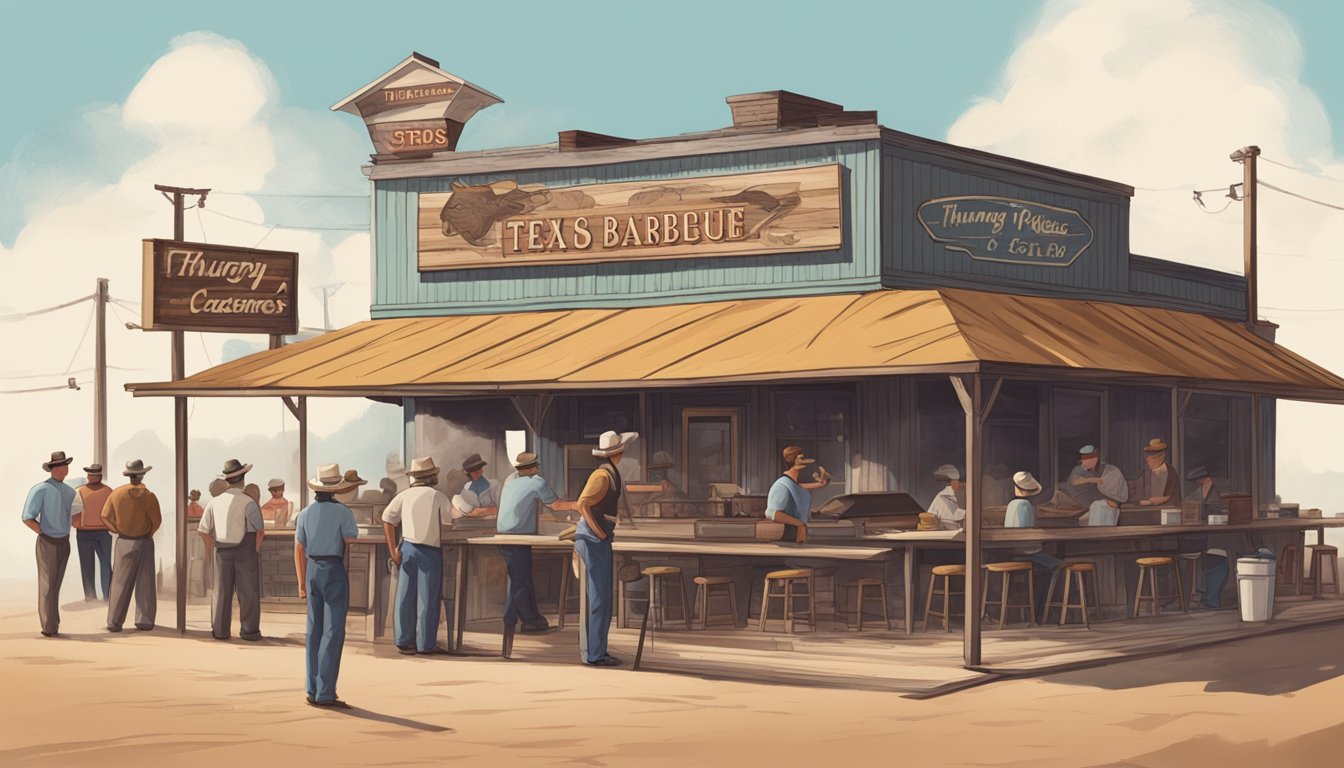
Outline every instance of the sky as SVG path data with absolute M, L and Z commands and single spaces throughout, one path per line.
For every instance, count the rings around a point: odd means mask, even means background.
M 110 278 L 113 461 L 134 453 L 160 465 L 159 484 L 171 485 L 171 408 L 165 400 L 132 400 L 121 384 L 167 377 L 167 337 L 124 329 L 139 309 L 139 241 L 171 235 L 171 208 L 151 190 L 155 182 L 215 189 L 205 209 L 186 214 L 186 237 L 300 252 L 304 256 L 300 325 L 321 326 L 323 289 L 334 328 L 367 318 L 370 300 L 367 182 L 358 169 L 372 150 L 355 117 L 327 109 L 416 50 L 505 99 L 468 123 L 460 149 L 552 142 L 558 130 L 579 129 L 639 138 L 724 127 L 727 95 L 784 88 L 878 114 L 884 126 L 1134 185 L 1132 251 L 1233 272 L 1241 270 L 1240 205 L 1216 213 L 1202 211 L 1190 199 L 1190 188 L 1216 189 L 1241 180 L 1227 153 L 1249 143 L 1265 150 L 1262 178 L 1315 199 L 1344 204 L 1344 164 L 1334 126 L 1344 124 L 1344 4 L 1328 2 L 0 3 L 0 392 L 60 384 L 92 366 L 85 306 L 16 320 L 14 315 L 87 295 L 96 275 Z M 1338 372 L 1344 372 L 1344 213 L 1283 196 L 1262 195 L 1262 315 L 1280 324 L 1279 341 Z M 42 435 L 42 440 L 0 441 L 0 487 L 14 497 L 35 480 L 47 443 L 58 442 L 82 460 L 90 454 L 91 389 L 0 395 L 0 421 L 8 434 Z M 235 451 L 261 466 L 284 466 L 296 448 L 293 420 L 271 400 L 192 401 L 192 477 L 206 478 Z M 1344 476 L 1332 462 L 1344 433 L 1344 408 L 1283 403 L 1280 408 L 1280 486 L 1305 502 L 1344 511 Z M 314 401 L 311 412 L 315 462 L 319 446 L 359 446 L 346 452 L 362 469 L 382 463 L 399 442 L 399 410 L 355 400 Z M 261 348 L 264 339 L 188 334 L 190 372 Z M 0 535 L 0 577 L 32 570 L 29 540 Z M 1211 212 L 1230 201 L 1207 194 Z

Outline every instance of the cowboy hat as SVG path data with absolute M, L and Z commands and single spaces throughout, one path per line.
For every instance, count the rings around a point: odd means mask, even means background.
M 142 459 L 136 459 L 127 462 L 122 474 L 126 476 L 133 476 L 138 475 L 142 476 L 151 470 L 153 466 L 145 466 Z
M 667 470 L 674 466 L 674 461 L 668 452 L 659 450 L 654 453 L 647 467 L 648 470 L 653 471 Z
M 1185 477 L 1185 481 L 1195 482 L 1210 477 L 1210 474 L 1207 468 L 1203 466 L 1198 466 L 1189 470 Z
M 517 455 L 514 463 L 515 469 L 521 470 L 539 465 L 539 458 L 534 452 L 523 452 Z
M 1087 458 L 1099 455 L 1099 451 L 1096 446 L 1089 444 L 1080 448 L 1079 453 L 1080 458 Z
M 1042 489 L 1041 485 L 1033 476 L 1030 472 L 1020 471 L 1013 475 L 1013 482 L 1015 486 L 1025 492 L 1034 494 L 1039 493 Z
M 783 449 L 782 456 L 785 464 L 790 467 L 809 465 L 815 463 L 814 459 L 806 457 L 802 448 L 798 446 L 790 445 Z
M 624 451 L 628 445 L 638 437 L 638 433 L 634 432 L 618 433 L 614 431 L 606 431 L 600 436 L 597 447 L 592 450 L 592 456 L 605 458 Z
M 436 465 L 432 457 L 421 457 L 419 458 L 413 458 L 407 473 L 413 477 L 425 477 L 437 475 L 440 470 Z
M 473 453 L 462 462 L 462 470 L 466 472 L 470 472 L 482 469 L 487 466 L 487 462 L 483 460 L 479 453 Z
M 277 488 L 284 488 L 286 484 L 284 480 L 280 478 L 274 478 L 268 481 L 267 488 L 269 491 Z
M 73 462 L 73 458 L 66 456 L 65 452 L 61 451 L 56 451 L 51 454 L 50 461 L 43 463 L 43 469 L 48 472 L 54 467 L 68 465 Z
M 354 489 L 364 483 L 355 472 L 354 479 L 358 482 L 351 482 L 348 478 L 352 471 L 343 475 L 338 464 L 318 465 L 316 476 L 308 481 L 309 488 L 317 492 L 332 493 L 343 493 Z
M 253 465 L 249 464 L 244 465 L 238 459 L 231 459 L 225 462 L 222 473 L 219 475 L 219 479 L 229 480 L 244 475 L 252 469 Z
M 947 481 L 960 480 L 961 476 L 959 470 L 954 466 L 949 464 L 945 464 L 936 469 L 933 474 L 935 480 Z
M 1161 438 L 1152 438 L 1142 450 L 1146 453 L 1162 453 L 1168 451 L 1168 446 Z
M 99 463 L 94 463 L 82 469 L 87 474 L 95 474 L 100 476 L 104 474 L 104 467 Z

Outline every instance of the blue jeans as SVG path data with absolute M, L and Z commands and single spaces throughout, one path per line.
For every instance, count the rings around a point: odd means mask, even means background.
M 1229 558 L 1211 554 L 1206 552 L 1204 558 L 1203 578 L 1204 582 L 1201 598 L 1202 604 L 1211 609 L 1221 609 L 1221 595 L 1229 574 Z
M 442 600 L 443 556 L 440 547 L 420 545 L 403 540 L 398 544 L 402 557 L 397 589 L 395 619 L 396 645 L 402 648 L 414 647 L 421 652 L 435 647 Z
M 104 600 L 108 599 L 111 581 L 112 533 L 107 530 L 76 530 L 76 541 L 80 563 L 85 599 L 97 599 L 94 576 L 94 560 L 96 555 L 98 560 L 100 581 Z
M 547 626 L 547 620 L 540 613 L 537 607 L 533 576 L 533 554 L 531 546 L 500 546 L 500 551 L 505 562 L 508 573 L 508 581 L 503 620 L 508 627 L 514 627 L 520 619 L 527 626 Z
M 608 635 L 613 613 L 612 592 L 613 570 L 613 557 L 611 536 L 604 541 L 599 541 L 595 538 L 575 537 L 574 547 L 586 566 L 586 581 L 588 614 L 580 626 L 580 647 L 582 660 L 589 663 L 597 662 L 608 656 Z
M 345 636 L 345 627 L 349 604 L 349 588 L 347 575 L 343 562 L 338 558 L 317 560 L 310 557 L 307 562 L 306 585 L 307 590 L 306 685 L 307 695 L 316 701 L 324 702 L 336 699 L 336 687 Z

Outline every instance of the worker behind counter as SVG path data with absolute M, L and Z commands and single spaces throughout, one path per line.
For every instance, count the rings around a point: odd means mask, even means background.
M 790 445 L 783 450 L 782 456 L 786 469 L 768 491 L 765 515 L 768 519 L 786 525 L 781 541 L 789 541 L 791 536 L 795 543 L 802 544 L 807 542 L 807 527 L 810 517 L 811 491 L 826 487 L 829 483 L 830 475 L 821 467 L 814 476 L 815 481 L 803 482 L 802 473 L 806 467 L 814 463 L 814 459 L 806 457 L 799 446 Z
M 934 498 L 927 511 L 933 514 L 942 530 L 959 530 L 964 527 L 965 511 L 965 493 L 959 470 L 954 465 L 941 465 L 933 474 L 934 479 L 947 484 Z
M 1101 461 L 1100 452 L 1094 445 L 1086 445 L 1079 450 L 1079 464 L 1070 473 L 1065 490 L 1077 503 L 1089 510 L 1079 518 L 1079 524 L 1085 526 L 1114 526 L 1118 524 L 1121 504 L 1129 500 L 1128 482 L 1118 467 Z

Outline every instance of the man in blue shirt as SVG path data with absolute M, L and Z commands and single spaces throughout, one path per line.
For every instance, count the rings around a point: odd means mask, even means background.
M 335 694 L 342 653 L 349 602 L 349 584 L 344 562 L 345 542 L 359 537 L 353 512 L 335 499 L 335 494 L 347 492 L 365 483 L 357 477 L 347 481 L 337 464 L 319 465 L 318 476 L 309 481 L 309 487 L 316 492 L 315 501 L 299 513 L 295 526 L 295 559 L 300 597 L 307 599 L 306 666 L 307 704 L 319 707 L 351 708 Z
M 539 474 L 539 460 L 535 453 L 525 452 L 516 456 L 515 471 L 504 480 L 498 508 L 497 532 L 501 534 L 521 534 L 534 535 L 538 533 L 538 504 L 544 504 L 555 510 L 573 510 L 573 503 L 561 501 L 556 493 Z M 518 621 L 523 620 L 523 633 L 539 633 L 549 630 L 548 622 L 537 608 L 533 577 L 532 548 L 527 546 L 499 546 L 508 571 L 508 581 L 503 619 L 505 627 L 504 657 L 510 657 L 514 632 Z
M 22 513 L 22 522 L 37 534 L 36 555 L 38 578 L 39 615 L 42 636 L 56 637 L 59 627 L 59 594 L 70 552 L 71 508 L 77 492 L 64 483 L 72 459 L 62 451 L 52 452 L 50 461 L 43 463 L 43 469 L 51 476 L 30 489 Z
M 804 468 L 814 463 L 814 459 L 805 457 L 800 447 L 790 445 L 783 450 L 783 458 L 786 468 L 785 472 L 771 487 L 767 495 L 766 518 L 786 525 L 783 540 L 788 541 L 790 528 L 794 529 L 793 537 L 795 542 L 801 544 L 807 541 L 807 524 L 810 518 L 810 489 L 823 487 L 829 483 L 830 476 L 822 470 L 819 482 L 804 485 L 800 480 L 800 475 Z

